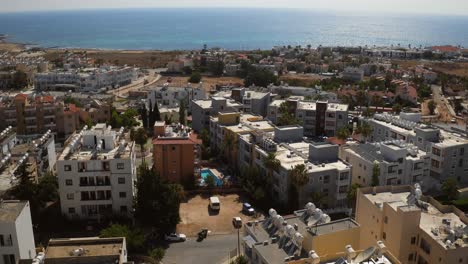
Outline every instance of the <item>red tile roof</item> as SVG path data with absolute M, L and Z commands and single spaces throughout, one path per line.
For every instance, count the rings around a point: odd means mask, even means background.
M 455 52 L 459 51 L 459 48 L 454 46 L 448 45 L 444 45 L 446 46 L 433 46 L 432 45 L 431 50 L 435 51 L 446 52 Z

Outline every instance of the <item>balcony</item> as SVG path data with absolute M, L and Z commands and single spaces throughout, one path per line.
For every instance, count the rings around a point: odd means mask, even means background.
M 342 200 L 347 198 L 347 193 L 341 193 L 337 192 L 335 196 L 336 200 Z

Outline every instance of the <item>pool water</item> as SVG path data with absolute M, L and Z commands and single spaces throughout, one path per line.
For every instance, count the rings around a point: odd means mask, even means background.
M 205 181 L 206 178 L 210 176 L 210 175 L 214 177 L 215 181 L 215 186 L 222 186 L 223 184 L 223 180 L 215 176 L 211 170 L 207 169 L 204 169 L 202 170 L 201 171 L 202 185 L 204 185 Z

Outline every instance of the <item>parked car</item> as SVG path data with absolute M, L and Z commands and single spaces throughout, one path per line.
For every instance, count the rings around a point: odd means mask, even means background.
M 166 241 L 175 242 L 181 242 L 186 241 L 186 236 L 187 235 L 183 234 L 172 233 L 170 234 L 165 235 L 165 239 Z
M 248 203 L 243 203 L 243 205 L 242 212 L 247 215 L 254 215 L 255 213 L 255 209 Z
M 211 210 L 218 211 L 220 210 L 220 201 L 218 197 L 214 196 L 212 197 L 210 197 L 210 203 L 209 205 Z

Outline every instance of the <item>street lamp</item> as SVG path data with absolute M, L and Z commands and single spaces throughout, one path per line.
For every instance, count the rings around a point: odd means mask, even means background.
M 238 243 L 237 250 L 238 248 L 238 252 L 237 254 L 239 258 L 240 254 L 240 230 L 242 227 L 242 219 L 239 217 L 233 217 L 232 222 L 232 224 L 235 229 L 237 229 L 238 239 Z

